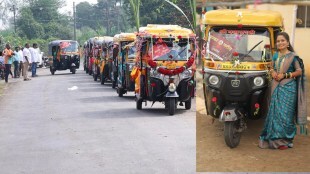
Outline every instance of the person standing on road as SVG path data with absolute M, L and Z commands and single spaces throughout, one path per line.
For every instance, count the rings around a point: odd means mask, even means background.
M 29 50 L 29 44 L 27 43 L 26 42 L 25 47 L 23 50 L 23 71 L 24 81 L 32 80 L 29 78 L 28 77 L 28 67 L 30 63 L 31 65 L 31 54 Z
M 19 65 L 20 59 L 21 59 L 19 53 L 18 55 L 19 47 L 15 47 L 15 49 L 14 54 L 16 54 L 12 57 L 14 66 L 14 78 L 20 77 L 19 76 L 19 71 L 18 73 L 19 69 Z
M 19 75 L 18 76 L 22 75 L 21 74 L 21 72 L 23 77 L 23 72 L 22 74 L 23 70 L 23 48 L 19 47 L 20 48 L 18 52 L 20 60 L 19 65 Z
M 296 133 L 296 128 L 295 121 L 300 127 L 300 134 L 306 134 L 307 115 L 305 90 L 304 73 L 304 67 L 302 61 L 294 52 L 294 50 L 290 43 L 288 33 L 282 32 L 277 35 L 276 44 L 278 51 L 274 56 L 272 61 L 273 65 L 272 64 L 273 69 L 270 70 L 273 79 L 271 89 L 271 99 L 267 116 L 265 121 L 264 128 L 259 138 L 259 148 L 268 148 L 284 150 L 293 147 L 293 139 Z
M 9 45 L 7 42 L 6 47 L 3 52 L 5 67 L 5 82 L 8 83 L 8 77 L 10 73 L 11 69 L 12 60 L 12 56 L 14 55 L 13 49 L 12 51 L 11 48 L 10 43 Z
M 37 77 L 36 72 L 37 66 L 37 62 L 39 62 L 39 56 L 40 58 L 39 53 L 37 48 L 37 44 L 35 43 L 33 43 L 33 47 L 29 48 L 31 54 L 32 60 L 31 59 L 32 63 L 31 69 L 32 71 L 32 77 Z

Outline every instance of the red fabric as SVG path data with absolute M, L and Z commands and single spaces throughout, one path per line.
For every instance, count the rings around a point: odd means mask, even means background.
M 62 42 L 61 41 L 60 46 L 61 49 L 69 47 L 71 44 L 70 42 Z

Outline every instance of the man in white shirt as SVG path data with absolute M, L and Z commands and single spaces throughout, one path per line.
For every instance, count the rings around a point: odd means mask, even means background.
M 23 69 L 24 81 L 25 81 L 32 80 L 28 78 L 28 67 L 31 62 L 32 59 L 31 54 L 29 50 L 29 44 L 27 43 L 26 42 L 25 47 L 23 50 L 23 66 L 24 64 Z
M 36 77 L 39 75 L 36 75 L 37 63 L 38 61 L 39 63 L 39 58 L 40 58 L 37 45 L 35 42 L 33 45 L 33 47 L 29 48 L 31 54 L 32 60 L 31 59 L 32 65 L 31 64 L 32 68 L 31 66 L 32 71 L 32 77 Z

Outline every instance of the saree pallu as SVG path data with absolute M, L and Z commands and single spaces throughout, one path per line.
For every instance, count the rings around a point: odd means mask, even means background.
M 266 118 L 264 128 L 259 138 L 259 147 L 264 148 L 273 148 L 275 149 L 283 145 L 290 147 L 293 147 L 292 141 L 296 133 L 296 128 L 294 120 L 296 114 L 297 92 L 297 85 L 295 79 L 285 84 L 279 84 L 274 90 L 272 94 L 268 114 Z

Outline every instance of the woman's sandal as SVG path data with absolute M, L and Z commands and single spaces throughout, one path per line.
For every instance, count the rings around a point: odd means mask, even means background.
M 282 145 L 277 148 L 280 150 L 284 150 L 288 149 L 288 146 L 284 145 Z

